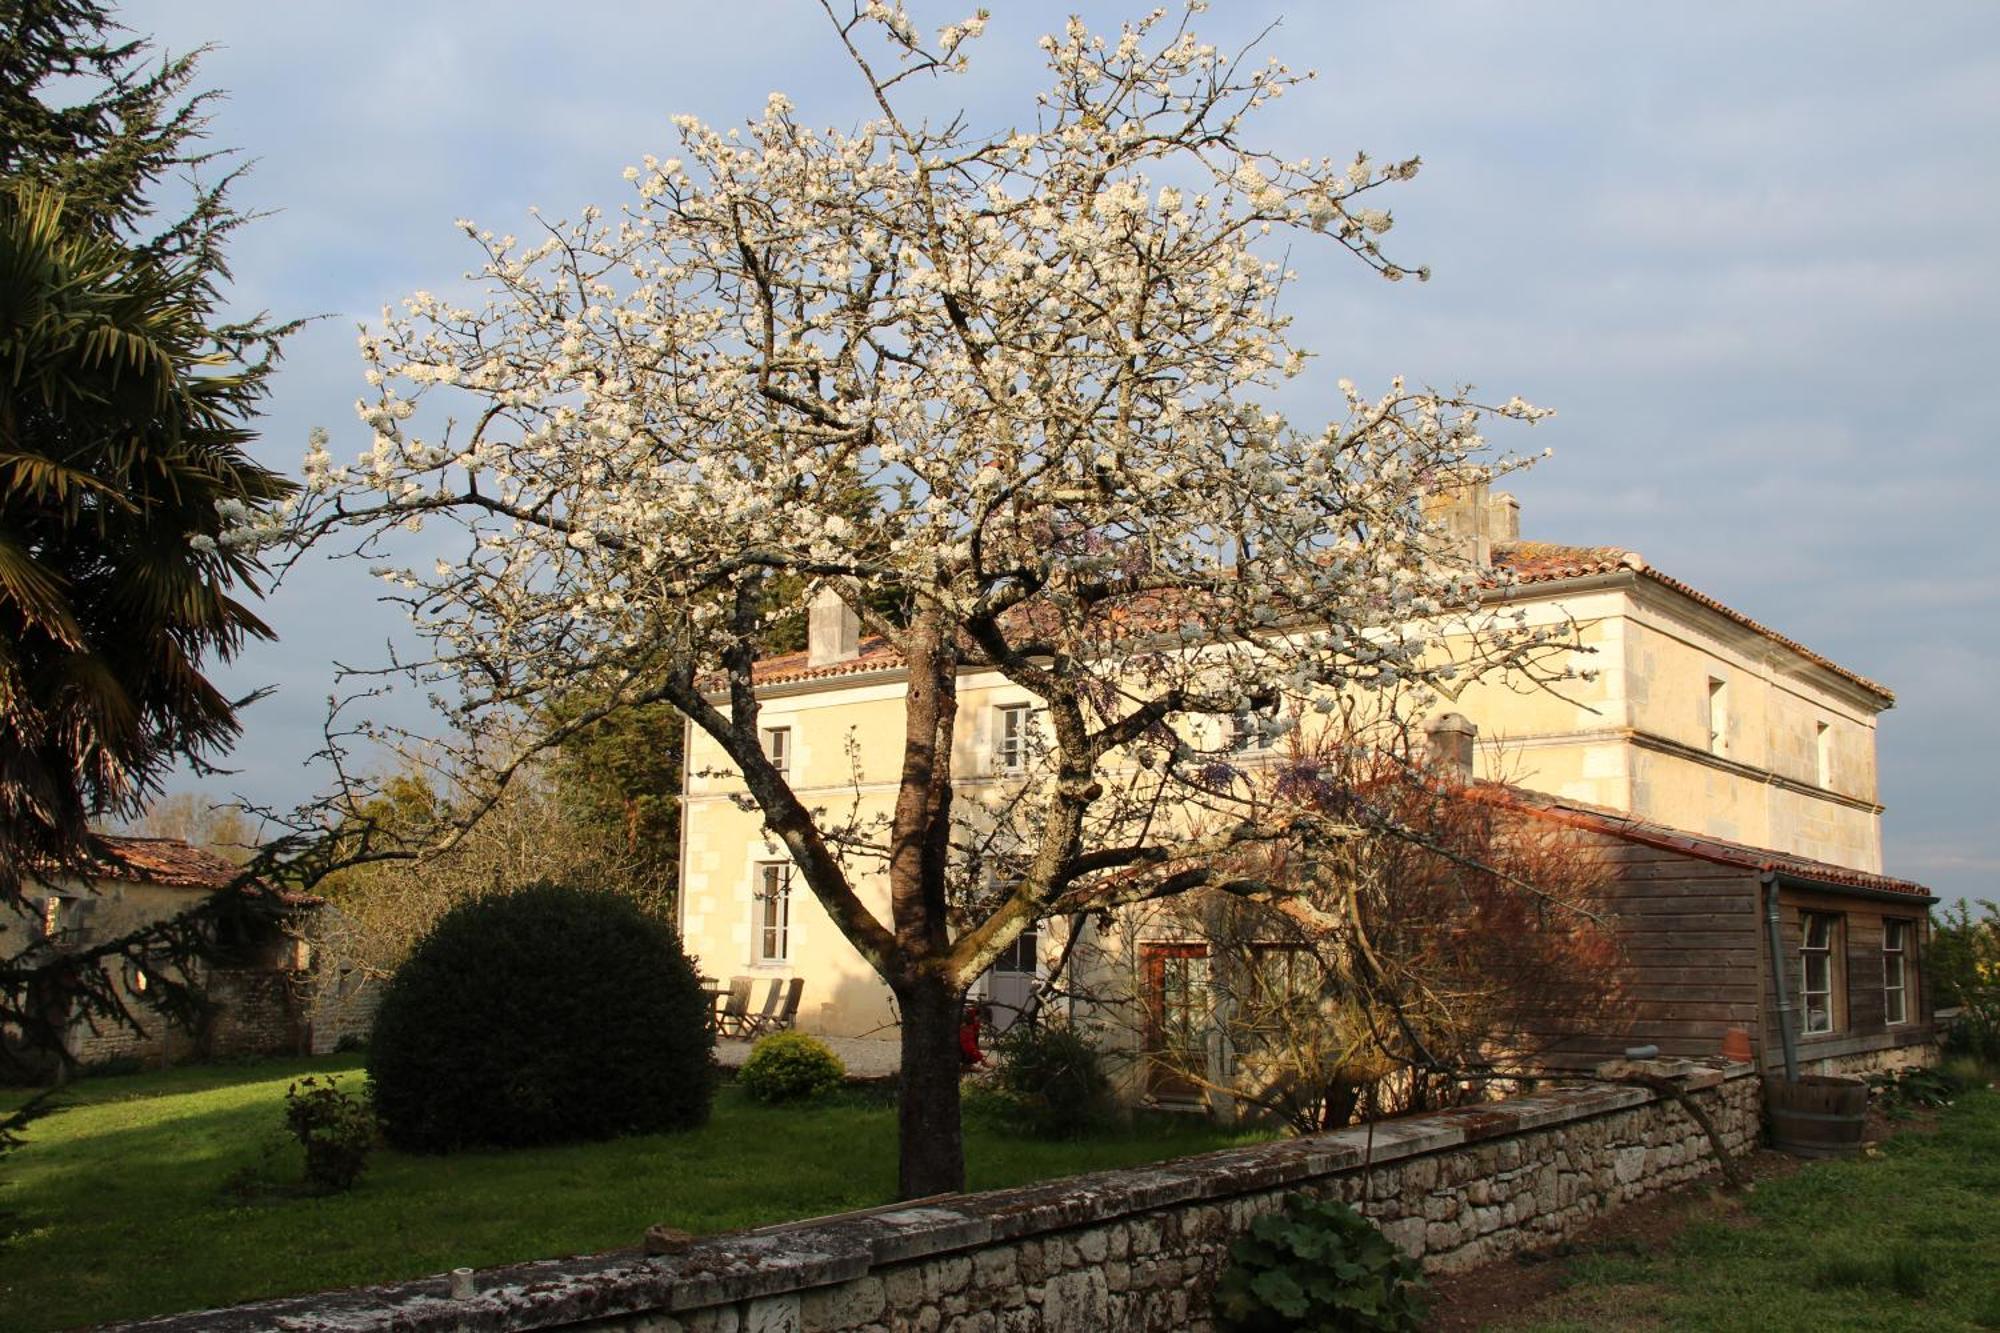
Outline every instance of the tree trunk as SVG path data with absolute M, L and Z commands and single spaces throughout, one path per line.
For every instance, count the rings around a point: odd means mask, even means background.
M 964 1190 L 965 1176 L 960 1099 L 961 1058 L 957 1039 L 963 1004 L 963 993 L 928 975 L 895 988 L 901 1018 L 901 1069 L 899 1087 L 899 1197 L 907 1199 Z

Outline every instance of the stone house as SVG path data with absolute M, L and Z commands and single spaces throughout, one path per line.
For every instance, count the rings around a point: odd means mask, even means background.
M 230 922 L 217 954 L 198 977 L 202 1011 L 192 1026 L 173 1023 L 147 1006 L 146 993 L 152 983 L 144 967 L 118 964 L 110 980 L 141 1027 L 91 1022 L 79 1014 L 69 1020 L 65 1045 L 70 1057 L 83 1068 L 126 1059 L 161 1066 L 192 1059 L 330 1052 L 349 1033 L 365 1035 L 376 994 L 360 973 L 320 954 L 313 947 L 315 916 L 333 909 L 312 895 L 282 893 L 279 914 Z M 100 837 L 103 855 L 88 874 L 28 884 L 19 910 L 0 908 L 0 955 L 13 957 L 35 949 L 74 950 L 109 941 L 186 912 L 235 883 L 240 869 L 223 858 L 174 838 Z M 253 885 L 247 893 L 269 892 Z
M 1489 599 L 1525 614 L 1527 625 L 1572 633 L 1586 676 L 1558 691 L 1520 690 L 1494 678 L 1471 684 L 1451 705 L 1474 725 L 1469 758 L 1477 773 L 1579 811 L 1593 810 L 1757 863 L 1792 867 L 1780 901 L 1781 930 L 1811 933 L 1816 981 L 1835 915 L 1849 983 L 1869 972 L 1859 960 L 1885 927 L 1853 909 L 1866 888 L 1883 888 L 1899 906 L 1923 901 L 1916 887 L 1884 888 L 1875 749 L 1877 719 L 1895 702 L 1892 692 L 1662 572 L 1631 550 L 1520 540 L 1518 502 L 1477 483 L 1439 497 L 1435 516 L 1489 575 Z M 888 992 L 802 885 L 795 894 L 791 868 L 715 742 L 690 727 L 687 746 L 680 925 L 688 948 L 710 974 L 806 978 L 801 1027 L 837 1035 L 884 1031 L 894 1022 Z M 766 747 L 805 805 L 887 809 L 902 736 L 903 663 L 889 644 L 860 635 L 856 618 L 837 602 L 815 606 L 808 650 L 759 663 L 757 677 Z M 968 800 L 1017 779 L 1026 736 L 1035 723 L 1032 697 L 991 670 L 966 669 L 957 681 L 957 785 Z M 1023 937 L 981 984 L 984 995 L 1003 1016 L 1047 969 L 1058 946 L 1052 930 Z M 1632 911 L 1670 918 L 1681 951 L 1698 952 L 1720 938 L 1705 917 L 1730 912 L 1730 931 L 1750 920 L 1740 892 L 1726 902 L 1693 894 L 1689 912 Z M 1684 1040 L 1709 1052 L 1744 1015 L 1697 1006 L 1653 1021 L 1685 1025 Z M 1733 935 L 1721 960 L 1746 970 L 1765 966 Z M 1836 1022 L 1868 1025 L 1876 1000 L 1851 999 Z M 1697 966 L 1675 985 L 1698 988 L 1717 983 Z M 1906 960 L 1919 956 L 1922 941 L 1897 932 Z M 1833 908 L 1815 893 L 1852 888 Z M 869 903 L 887 919 L 886 886 Z

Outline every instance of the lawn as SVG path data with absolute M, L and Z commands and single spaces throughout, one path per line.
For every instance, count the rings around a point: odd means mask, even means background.
M 1740 1205 L 1706 1206 L 1664 1252 L 1644 1257 L 1598 1257 L 1577 1261 L 1571 1286 L 1517 1327 L 1564 1333 L 1603 1329 L 1769 1330 L 1931 1330 L 2000 1328 L 2000 1093 L 1987 1089 L 1964 1094 L 1940 1114 L 1936 1127 L 1911 1129 L 1885 1142 L 1876 1157 L 1813 1164 L 1787 1176 L 1765 1181 Z
M 417 1276 L 449 1269 L 631 1246 L 657 1221 L 702 1234 L 878 1204 L 894 1198 L 894 1107 L 858 1094 L 805 1110 L 762 1108 L 725 1086 L 711 1123 L 699 1131 L 536 1150 L 426 1157 L 379 1150 L 354 1194 L 329 1198 L 301 1197 L 286 1187 L 299 1176 L 300 1159 L 282 1126 L 283 1097 L 289 1080 L 302 1072 L 350 1072 L 343 1085 L 359 1088 L 358 1057 L 203 1068 L 87 1080 L 67 1094 L 70 1106 L 35 1123 L 26 1142 L 0 1169 L 0 1235 L 11 1235 L 0 1255 L 0 1330 L 35 1330 L 193 1309 L 289 1293 Z M 969 1184 L 984 1189 L 1201 1152 L 1246 1140 L 1193 1118 L 1155 1119 L 1072 1143 L 1024 1141 L 975 1124 L 968 1127 Z

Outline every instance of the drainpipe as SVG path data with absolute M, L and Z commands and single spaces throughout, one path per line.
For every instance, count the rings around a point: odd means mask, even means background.
M 1767 938 L 1771 962 L 1771 972 L 1776 998 L 1776 1013 L 1781 1041 L 1787 1083 L 1795 1083 L 1798 1078 L 1796 1040 L 1793 1023 L 1794 1011 L 1790 986 L 1785 970 L 1780 924 L 1778 883 L 1776 873 L 1766 872 L 1762 877 Z

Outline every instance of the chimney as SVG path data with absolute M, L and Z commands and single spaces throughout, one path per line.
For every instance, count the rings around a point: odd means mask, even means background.
M 1487 506 L 1489 538 L 1493 544 L 1518 542 L 1520 538 L 1520 501 L 1510 493 L 1500 492 L 1492 494 Z
M 809 606 L 807 666 L 817 666 L 854 659 L 859 653 L 859 619 L 831 586 L 821 586 Z
M 1488 473 L 1484 468 L 1468 467 L 1441 474 L 1435 488 L 1423 497 L 1423 512 L 1426 519 L 1443 528 L 1445 547 L 1461 560 L 1477 568 L 1485 568 L 1491 565 L 1490 521 L 1492 517 L 1488 491 Z
M 1436 716 L 1424 725 L 1432 762 L 1458 781 L 1471 783 L 1475 775 L 1475 745 L 1478 729 L 1470 720 L 1454 711 Z

